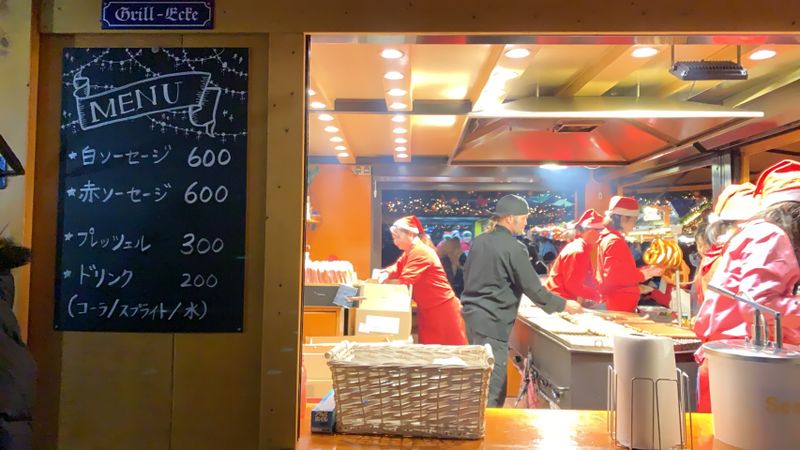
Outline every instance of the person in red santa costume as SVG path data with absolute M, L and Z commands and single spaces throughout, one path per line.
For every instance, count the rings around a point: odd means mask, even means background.
M 559 254 L 552 265 L 545 287 L 552 292 L 566 299 L 582 301 L 596 301 L 598 297 L 597 286 L 591 261 L 592 251 L 596 248 L 603 225 L 603 217 L 593 209 L 588 209 L 583 214 L 574 224 L 576 238 L 566 245 Z
M 698 304 L 702 305 L 708 285 L 719 263 L 722 252 L 731 236 L 740 230 L 740 225 L 748 221 L 758 212 L 760 207 L 754 196 L 755 186 L 751 183 L 729 185 L 720 194 L 715 205 L 713 213 L 708 216 L 708 225 L 705 232 L 705 238 L 709 245 L 702 255 L 695 278 L 695 289 Z
M 390 229 L 394 244 L 403 252 L 396 263 L 382 270 L 378 281 L 399 283 L 412 286 L 412 296 L 417 305 L 417 318 L 418 340 L 422 344 L 467 345 L 467 339 L 463 319 L 460 312 L 461 305 L 450 285 L 442 265 L 434 248 L 422 241 L 426 238 L 424 228 L 416 216 L 406 216 L 396 221 Z
M 795 293 L 800 279 L 800 172 L 800 162 L 785 160 L 763 171 L 756 184 L 754 194 L 762 210 L 750 221 L 744 224 L 726 243 L 709 285 L 717 286 L 753 299 L 757 303 L 767 306 L 780 312 L 783 318 L 783 341 L 790 344 L 800 344 L 800 297 Z M 752 334 L 752 308 L 729 297 L 707 290 L 694 327 L 695 333 L 704 342 L 726 339 L 744 339 Z M 710 411 L 708 373 L 707 363 L 701 348 L 694 357 L 700 365 L 698 399 L 699 406 Z M 771 316 L 766 315 L 771 335 L 775 335 L 774 324 Z
M 621 196 L 613 196 L 609 203 L 609 208 L 606 212 L 605 224 L 606 228 L 600 232 L 600 240 L 598 244 L 596 275 L 601 302 L 605 303 L 608 310 L 633 312 L 638 304 L 641 292 L 652 292 L 652 288 L 647 289 L 640 287 L 640 283 L 662 274 L 662 269 L 655 266 L 647 266 L 640 269 L 636 267 L 635 261 L 623 235 L 633 229 L 639 215 L 639 204 L 634 198 Z

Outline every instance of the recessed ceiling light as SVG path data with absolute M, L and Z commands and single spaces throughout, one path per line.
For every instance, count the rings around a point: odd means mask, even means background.
M 395 71 L 390 71 L 385 73 L 384 78 L 388 80 L 401 80 L 405 77 L 402 73 Z
M 342 151 L 347 150 L 347 147 L 343 145 L 338 145 L 333 148 L 338 151 Z
M 396 148 L 395 146 L 395 151 L 400 152 L 405 152 L 407 151 L 407 147 L 403 146 L 397 146 Z
M 340 130 L 336 127 L 331 125 L 327 126 L 324 129 L 325 132 L 334 133 L 338 132 Z
M 335 143 L 339 143 L 343 142 L 343 138 L 342 138 L 338 136 L 334 136 L 330 138 L 329 141 Z
M 390 49 L 384 49 L 381 53 L 381 57 L 385 59 L 398 59 L 403 57 L 404 53 L 400 50 L 394 49 L 388 48 Z
M 492 71 L 491 77 L 497 79 L 508 80 L 516 78 L 520 76 L 520 73 L 516 71 L 499 67 Z
M 394 141 L 397 144 L 405 144 L 408 142 L 407 139 L 401 137 L 394 139 Z
M 567 168 L 567 167 L 562 165 L 551 163 L 547 163 L 549 164 L 544 164 L 540 165 L 540 168 L 547 170 L 556 171 L 563 170 Z
M 398 127 L 393 129 L 393 133 L 398 134 L 403 134 L 407 133 L 407 129 L 406 128 Z
M 319 120 L 327 122 L 335 120 L 334 119 L 334 117 L 332 115 L 328 114 L 321 114 L 318 116 Z
M 310 103 L 310 107 L 314 109 L 324 109 L 326 106 L 326 104 L 322 102 L 315 101 Z
M 396 123 L 401 123 L 406 121 L 406 120 L 405 116 L 401 115 L 395 115 L 394 117 L 393 115 L 392 121 Z
M 341 152 L 336 155 L 340 158 L 346 158 L 350 156 L 350 154 L 346 152 Z
M 386 93 L 390 96 L 405 96 L 407 93 L 407 91 L 403 89 L 397 88 L 392 88 Z
M 397 158 L 404 159 L 408 158 L 408 155 L 405 153 L 398 153 L 395 155 Z
M 768 59 L 774 57 L 777 53 L 776 51 L 767 49 L 763 49 L 753 52 L 749 57 L 749 59 L 754 60 L 763 60 Z
M 509 50 L 505 52 L 505 56 L 509 58 L 515 59 L 519 59 L 524 58 L 529 56 L 531 52 L 527 49 L 523 48 L 515 48 Z
M 312 96 L 316 95 L 316 92 L 312 89 L 309 88 L 307 91 L 308 96 Z
M 390 105 L 390 109 L 406 109 L 408 105 L 404 103 L 400 102 L 394 102 Z
M 658 49 L 651 47 L 639 47 L 632 51 L 631 55 L 636 58 L 645 58 L 653 56 L 658 53 Z

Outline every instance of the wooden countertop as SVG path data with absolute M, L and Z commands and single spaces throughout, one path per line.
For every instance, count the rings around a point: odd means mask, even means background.
M 606 411 L 547 410 L 543 409 L 496 409 L 486 410 L 486 437 L 481 440 L 448 440 L 337 434 L 310 434 L 308 417 L 303 421 L 300 439 L 296 448 L 313 450 L 332 449 L 398 449 L 403 448 L 426 449 L 568 449 L 584 448 L 599 449 L 617 449 L 606 430 Z M 692 417 L 694 438 L 693 449 L 697 450 L 726 448 L 713 440 L 711 415 L 694 413 Z M 313 408 L 309 404 L 307 414 Z

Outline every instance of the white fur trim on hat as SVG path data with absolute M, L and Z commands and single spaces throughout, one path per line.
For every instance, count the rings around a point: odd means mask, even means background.
M 634 217 L 638 217 L 639 213 L 638 209 L 636 210 L 627 209 L 619 208 L 615 208 L 606 212 L 610 214 L 615 214 L 625 216 Z
M 761 205 L 762 209 L 776 204 L 778 203 L 790 201 L 795 202 L 800 202 L 800 189 L 790 189 L 788 190 L 776 191 L 761 197 Z

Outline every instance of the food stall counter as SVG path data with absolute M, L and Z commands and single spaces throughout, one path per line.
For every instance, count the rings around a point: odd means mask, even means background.
M 312 405 L 308 405 L 296 449 L 320 450 L 327 449 L 395 449 L 404 448 L 427 449 L 502 449 L 506 448 L 545 449 L 563 449 L 578 448 L 611 449 L 617 448 L 607 431 L 607 413 L 603 411 L 490 408 L 486 410 L 486 434 L 482 440 L 451 440 L 362 435 L 332 434 L 311 434 L 308 420 Z M 692 413 L 691 418 L 693 439 L 691 448 L 697 450 L 726 448 L 713 440 L 711 414 Z

